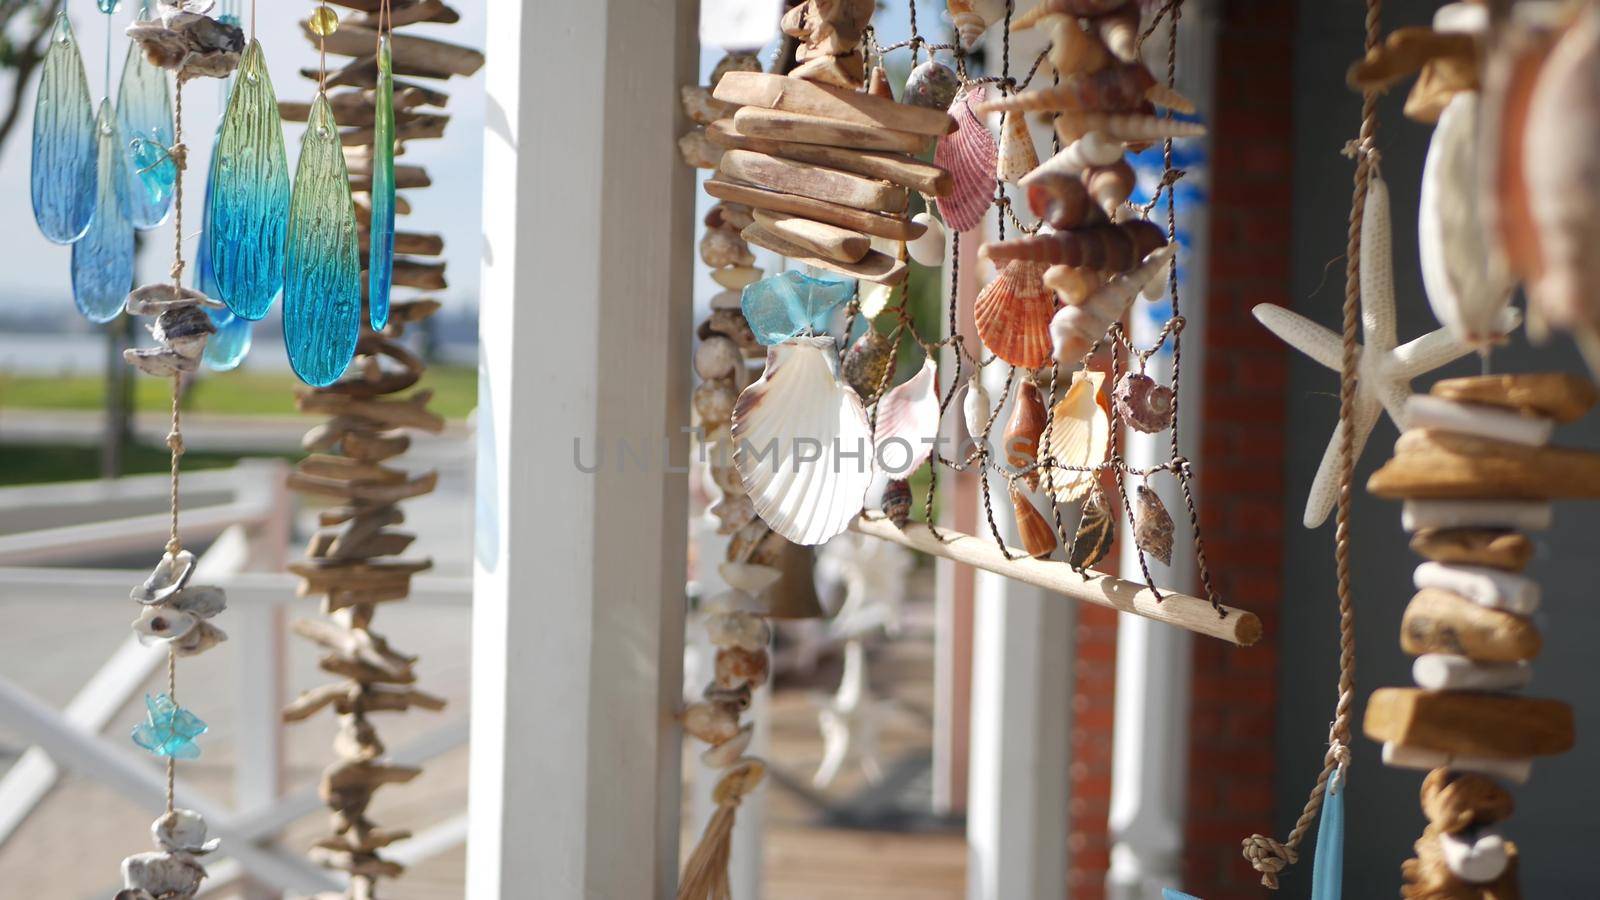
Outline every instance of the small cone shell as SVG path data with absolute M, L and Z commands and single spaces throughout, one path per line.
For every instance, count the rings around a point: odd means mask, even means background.
M 1177 138 L 1200 137 L 1207 132 L 1202 124 L 1145 113 L 1135 112 L 1076 111 L 1060 113 L 1054 121 L 1058 135 L 1064 143 L 1075 141 L 1090 132 L 1101 132 L 1106 138 L 1123 143 L 1140 143 L 1158 141 L 1168 137 Z
M 1092 72 L 1104 68 L 1113 61 L 1112 53 L 1098 37 L 1085 31 L 1075 17 L 1063 15 L 1047 16 L 1051 37 L 1051 48 L 1047 58 L 1054 69 L 1063 76 L 1081 72 Z
M 1088 189 L 1080 176 L 1053 172 L 1040 173 L 1034 172 L 1026 180 L 1025 195 L 1030 211 L 1056 230 L 1076 228 L 1086 224 L 1097 214 Z
M 1136 183 L 1136 175 L 1131 165 L 1124 159 L 1119 159 L 1110 165 L 1089 168 L 1082 177 L 1088 194 L 1108 217 L 1112 217 L 1128 200 Z
M 1043 283 L 1044 265 L 1026 261 L 1016 261 L 1007 264 L 998 278 L 983 289 L 975 301 L 974 316 L 977 332 L 984 345 L 1006 363 L 1030 369 L 1048 364 L 1052 350 L 1049 328 L 1056 306 L 1055 296 Z
M 1134 535 L 1136 546 L 1165 565 L 1170 565 L 1172 560 L 1174 524 L 1158 495 L 1146 485 L 1138 485 L 1134 521 Z
M 1123 9 L 1092 20 L 1092 26 L 1108 50 L 1117 58 L 1125 62 L 1136 62 L 1139 57 L 1138 39 L 1140 23 L 1140 9 L 1134 4 L 1127 4 Z
M 902 530 L 908 525 L 913 500 L 909 483 L 901 479 L 896 479 L 888 482 L 883 494 L 882 507 L 885 514 L 897 528 Z
M 1109 448 L 1110 418 L 1099 397 L 1105 377 L 1103 372 L 1079 370 L 1073 374 L 1071 385 L 1054 407 L 1048 451 L 1058 465 L 1086 469 L 1100 465 L 1105 459 Z M 1068 471 L 1052 468 L 1044 473 L 1044 489 L 1060 501 L 1073 501 L 1085 497 L 1097 481 L 1097 471 Z
M 889 336 L 869 327 L 850 347 L 843 360 L 842 373 L 847 384 L 856 391 L 864 403 L 871 403 L 887 385 L 886 375 L 890 369 L 894 360 L 895 344 Z
M 1066 112 L 1091 110 L 1130 112 L 1138 109 L 1145 100 L 1147 92 L 1157 83 L 1149 71 L 1140 62 L 1113 66 L 1094 72 L 1081 72 L 1066 76 L 1056 85 L 1005 96 L 980 104 L 976 110 L 981 113 L 1000 111 L 1047 111 Z
M 1069 555 L 1069 563 L 1076 569 L 1087 569 L 1102 560 L 1109 551 L 1115 536 L 1114 519 L 1102 491 L 1097 488 L 1089 496 L 1082 508 L 1080 519 Z
M 987 389 L 982 385 L 982 371 L 980 368 L 969 380 L 967 389 L 963 402 L 963 412 L 965 423 L 969 436 L 976 442 L 985 437 L 985 428 L 991 415 L 992 401 Z
M 1008 464 L 1015 469 L 1022 469 L 1034 463 L 1037 457 L 1039 440 L 1043 430 L 1045 418 L 1045 409 L 1039 390 L 1032 381 L 1024 380 L 1021 385 L 1003 436 L 1005 456 Z M 1031 488 L 1038 488 L 1039 472 L 1034 470 L 1023 477 Z
M 1145 99 L 1158 106 L 1169 109 L 1182 114 L 1193 114 L 1196 110 L 1194 103 L 1188 98 L 1173 88 L 1163 84 L 1156 84 L 1148 89 L 1145 94 Z
M 1008 111 L 1003 117 L 1001 125 L 1001 138 L 999 146 L 996 173 L 1000 180 L 1014 184 L 1039 165 L 1039 160 L 1024 113 Z
M 1009 488 L 1009 492 L 1019 536 L 1027 553 L 1032 557 L 1041 559 L 1049 557 L 1057 547 L 1057 538 L 1052 526 L 1030 501 L 1014 485 Z

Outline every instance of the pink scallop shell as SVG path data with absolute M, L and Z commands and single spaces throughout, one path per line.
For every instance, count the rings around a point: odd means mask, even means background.
M 966 231 L 976 227 L 993 202 L 997 183 L 998 146 L 988 127 L 972 112 L 971 103 L 983 101 L 984 87 L 980 85 L 963 92 L 951 105 L 950 113 L 957 122 L 957 130 L 939 138 L 935 151 L 935 163 L 952 173 L 953 185 L 949 193 L 936 201 L 947 228 L 956 231 Z

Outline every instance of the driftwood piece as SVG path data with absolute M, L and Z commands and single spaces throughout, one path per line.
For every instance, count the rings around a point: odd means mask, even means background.
M 1571 498 L 1600 499 L 1600 452 L 1552 447 L 1537 447 L 1427 429 L 1415 429 L 1402 435 L 1396 446 L 1396 456 L 1383 465 L 1368 481 L 1368 491 L 1382 497 L 1426 499 L 1507 499 L 1538 500 Z
M 725 74 L 713 90 L 715 99 L 734 105 L 760 107 L 816 116 L 852 124 L 935 137 L 952 132 L 956 127 L 956 121 L 942 110 L 910 105 L 859 91 L 848 90 L 782 75 L 759 72 L 734 71 Z
M 1371 739 L 1453 754 L 1508 758 L 1549 755 L 1564 753 L 1574 745 L 1573 712 L 1568 704 L 1556 700 L 1459 691 L 1429 691 L 1413 688 L 1381 688 L 1371 694 L 1364 721 L 1364 731 Z
M 867 125 L 854 124 L 811 115 L 753 107 L 742 107 L 734 115 L 735 126 L 740 133 L 755 137 L 867 150 L 893 151 L 917 155 L 925 154 L 932 146 L 932 137 Z
M 870 251 L 858 262 L 843 262 L 812 255 L 808 249 L 786 240 L 757 223 L 746 227 L 740 234 L 747 241 L 799 262 L 861 279 L 886 284 L 897 284 L 905 280 L 909 269 L 905 263 L 879 251 Z
M 724 149 L 742 149 L 827 167 L 887 181 L 936 197 L 947 195 L 953 186 L 953 176 L 942 167 L 900 154 L 877 151 L 861 150 L 753 137 L 741 133 L 732 117 L 712 122 L 705 130 L 706 140 Z
M 314 393 L 302 394 L 297 400 L 297 406 L 302 412 L 354 417 L 367 420 L 382 429 L 401 427 L 413 428 L 431 433 L 437 433 L 443 430 L 445 420 L 425 408 L 433 393 L 429 389 L 417 392 L 405 400 L 361 400 L 335 395 L 326 395 Z
M 468 76 L 477 72 L 485 61 L 481 51 L 439 40 L 397 32 L 391 35 L 391 51 L 395 72 L 418 70 L 441 73 L 441 78 L 455 75 Z M 315 41 L 324 41 L 328 52 L 339 55 L 361 57 L 372 53 L 377 44 L 378 31 L 353 23 L 344 23 L 333 33 L 322 39 L 311 33 L 307 24 L 301 23 L 307 36 Z
M 808 254 L 846 263 L 860 262 L 872 248 L 870 237 L 862 233 L 813 220 L 758 209 L 753 211 L 754 222 L 779 239 L 807 250 Z
M 1516 532 L 1482 529 L 1429 529 L 1415 534 L 1409 543 L 1413 552 L 1439 562 L 1488 566 L 1515 572 L 1523 571 L 1533 556 L 1533 543 L 1524 535 Z
M 384 24 L 392 28 L 421 23 L 454 24 L 460 20 L 459 12 L 439 0 L 416 0 L 416 2 L 393 5 Z M 350 23 L 371 29 L 379 28 L 379 15 L 375 10 L 362 16 L 351 19 Z
M 1586 378 L 1566 373 L 1528 373 L 1463 377 L 1439 380 L 1430 389 L 1430 395 L 1456 401 L 1486 404 L 1521 410 L 1526 413 L 1549 417 L 1563 423 L 1574 421 L 1584 415 L 1600 398 L 1593 383 Z
M 1415 595 L 1404 612 L 1401 629 L 1401 647 L 1408 654 L 1442 653 L 1464 656 L 1480 662 L 1497 663 L 1513 662 L 1535 658 L 1542 646 L 1542 637 L 1529 619 L 1509 613 L 1486 608 L 1464 598 L 1436 589 L 1423 589 Z
M 718 169 L 721 175 L 763 188 L 869 211 L 896 214 L 905 212 L 908 202 L 906 189 L 837 170 L 796 162 L 746 150 L 728 150 L 721 156 Z
M 925 233 L 925 226 L 895 217 L 875 213 L 714 177 L 703 183 L 707 192 L 720 200 L 811 219 L 872 235 L 897 240 L 913 240 Z

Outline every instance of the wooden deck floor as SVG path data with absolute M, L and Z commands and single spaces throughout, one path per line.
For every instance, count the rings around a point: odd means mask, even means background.
M 912 833 L 829 827 L 818 806 L 844 804 L 866 788 L 860 772 L 851 768 L 822 796 L 769 784 L 764 888 L 766 900 L 939 900 L 964 896 L 965 844 L 959 831 L 949 827 Z M 0 852 L 0 896 L 44 900 L 103 900 L 111 895 L 122 856 L 147 849 L 151 812 L 82 776 L 66 777 Z M 125 634 L 125 600 L 114 599 L 64 615 L 50 600 L 8 605 L 7 619 L 22 626 L 0 635 L 0 673 L 49 702 L 61 706 Z M 464 610 L 399 608 L 385 611 L 385 626 L 396 646 L 422 654 L 421 683 L 449 698 L 453 709 L 438 716 L 410 715 L 383 722 L 384 735 L 394 747 L 467 707 L 468 616 Z M 213 731 L 202 739 L 204 758 L 182 766 L 183 779 L 222 803 L 230 798 L 233 751 L 231 654 L 217 652 L 184 663 L 181 682 L 185 704 L 207 713 Z M 884 757 L 891 761 L 926 750 L 932 677 L 929 646 L 904 640 L 874 657 L 874 679 L 909 711 L 887 723 L 883 736 Z M 379 793 L 372 815 L 381 822 L 420 830 L 466 808 L 467 754 L 464 746 L 431 763 L 413 784 Z M 771 761 L 794 783 L 806 784 L 821 755 L 812 694 L 832 684 L 826 669 L 812 685 L 784 688 L 774 696 Z M 419 864 L 382 893 L 386 900 L 436 900 L 462 897 L 466 853 L 459 848 Z M 326 759 L 334 723 L 320 717 L 287 730 L 288 788 L 313 783 Z M 310 650 L 292 641 L 292 693 L 321 682 Z M 294 824 L 282 838 L 286 847 L 306 848 L 324 828 L 324 816 L 315 813 Z M 0 727 L 0 770 L 15 760 L 22 743 Z M 129 707 L 107 731 L 113 741 L 139 719 L 139 710 Z

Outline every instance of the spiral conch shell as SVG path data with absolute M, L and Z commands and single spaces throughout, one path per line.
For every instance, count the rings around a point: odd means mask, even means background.
M 1066 471 L 1053 467 L 1046 469 L 1042 476 L 1043 489 L 1060 501 L 1073 501 L 1083 498 L 1097 481 L 1097 473 L 1093 468 L 1104 462 L 1109 448 L 1110 419 L 1099 397 L 1105 378 L 1104 372 L 1079 370 L 1073 374 L 1070 386 L 1054 407 L 1047 452 L 1059 466 L 1082 468 L 1086 471 Z
M 974 320 L 980 340 L 1004 362 L 1025 368 L 1037 368 L 1048 363 L 1051 354 L 1050 323 L 1057 304 L 1054 294 L 1043 283 L 1044 264 L 1020 260 L 1008 263 L 997 278 L 981 291 L 974 304 Z
M 1175 253 L 1175 245 L 1169 244 L 1152 252 L 1133 270 L 1117 276 L 1095 291 L 1080 305 L 1062 307 L 1050 324 L 1055 359 L 1063 365 L 1075 365 L 1080 357 L 1097 341 L 1101 339 L 1112 324 L 1120 319 L 1134 299 L 1147 285 L 1162 274 Z
M 871 431 L 859 396 L 838 379 L 835 347 L 831 337 L 799 338 L 770 347 L 764 375 L 742 392 L 733 411 L 731 435 L 736 447 L 734 463 L 758 515 L 775 531 L 795 544 L 819 544 L 844 531 L 861 508 L 873 478 Z
M 988 27 L 1006 15 L 1007 4 L 1006 0 L 947 0 L 947 5 L 959 42 L 964 50 L 971 50 Z
M 1158 383 L 1143 373 L 1129 372 L 1120 379 L 1113 389 L 1113 401 L 1120 418 L 1135 430 L 1146 433 L 1158 433 L 1170 426 L 1175 412 L 1175 393 L 1168 387 Z
M 1479 100 L 1476 92 L 1464 91 L 1456 94 L 1442 113 L 1429 147 L 1423 174 L 1419 218 L 1419 253 L 1426 295 L 1436 317 L 1461 341 L 1480 349 L 1498 341 L 1505 332 L 1504 314 L 1514 285 L 1493 271 L 1478 208 L 1477 128 Z

